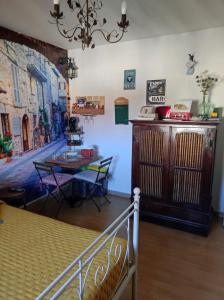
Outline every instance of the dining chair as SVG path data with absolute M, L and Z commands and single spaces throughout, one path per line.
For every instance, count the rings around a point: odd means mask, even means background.
M 42 210 L 44 209 L 48 200 L 50 196 L 54 199 L 60 204 L 57 211 L 56 216 L 57 217 L 61 209 L 62 209 L 64 200 L 68 202 L 69 202 L 69 198 L 68 198 L 63 190 L 63 187 L 74 180 L 73 175 L 65 173 L 58 173 L 54 171 L 54 167 L 51 165 L 47 163 L 40 162 L 36 162 L 34 161 L 33 163 L 40 179 L 41 185 L 45 187 L 47 189 L 48 193 L 48 194 L 43 205 Z M 50 187 L 56 188 L 52 191 Z M 53 193 L 58 191 L 58 195 Z
M 101 211 L 101 207 L 105 202 L 111 203 L 106 194 L 107 194 L 107 190 L 104 185 L 105 181 L 108 180 L 109 170 L 110 165 L 113 157 L 110 157 L 100 161 L 99 165 L 92 170 L 86 170 L 79 172 L 74 175 L 74 179 L 88 184 L 89 186 L 89 190 L 86 196 L 87 199 L 91 198 L 93 201 L 99 212 Z M 101 196 L 103 196 L 106 201 L 100 204 L 98 204 L 94 198 L 94 194 L 97 190 L 99 191 Z

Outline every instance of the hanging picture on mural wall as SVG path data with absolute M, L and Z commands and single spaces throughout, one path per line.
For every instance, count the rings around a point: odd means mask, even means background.
M 166 80 L 164 79 L 160 79 L 162 80 L 149 80 L 147 81 L 146 96 L 146 104 L 149 105 L 164 104 L 166 100 L 165 98 L 166 86 Z
M 126 90 L 135 89 L 136 87 L 136 70 L 134 69 L 130 70 L 124 70 L 124 89 Z
M 75 102 L 72 107 L 72 112 L 73 114 L 88 115 L 102 115 L 104 114 L 105 104 L 105 96 L 78 96 L 76 97 L 75 98 Z

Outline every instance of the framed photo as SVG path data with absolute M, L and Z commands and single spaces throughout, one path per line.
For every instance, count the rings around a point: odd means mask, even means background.
M 191 112 L 192 100 L 178 100 L 180 101 L 176 101 L 171 107 L 171 112 L 178 113 L 185 112 L 189 113 Z
M 135 89 L 136 87 L 136 70 L 134 69 L 130 70 L 124 70 L 124 89 L 126 90 Z
M 146 103 L 147 105 L 151 105 L 164 104 L 166 100 L 165 98 L 166 86 L 166 79 L 163 79 L 159 80 L 149 80 L 147 81 L 146 96 Z
M 73 114 L 88 115 L 104 115 L 105 111 L 105 96 L 79 96 L 75 97 L 75 102 L 72 107 L 72 112 Z

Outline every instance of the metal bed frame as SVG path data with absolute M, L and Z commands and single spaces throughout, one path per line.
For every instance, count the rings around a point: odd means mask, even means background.
M 116 300 L 120 298 L 129 281 L 132 280 L 132 299 L 137 300 L 137 275 L 138 253 L 139 227 L 139 212 L 140 190 L 139 188 L 134 188 L 134 199 L 132 203 L 113 223 L 109 225 L 104 232 L 100 234 L 96 240 L 92 243 L 69 265 L 65 269 L 35 300 L 47 299 L 44 297 L 48 297 L 52 300 L 61 298 L 60 297 L 71 284 L 76 279 L 78 279 L 78 284 L 74 287 L 74 291 L 77 295 L 79 300 L 83 300 L 85 288 L 86 280 L 95 257 L 104 249 L 107 253 L 107 262 L 105 267 L 103 263 L 95 267 L 94 272 L 94 283 L 96 288 L 100 287 L 106 279 L 110 271 L 111 263 L 111 256 L 114 255 L 115 259 L 115 265 L 120 263 L 121 267 L 120 273 L 120 277 L 114 292 L 110 299 Z M 124 251 L 122 253 L 122 247 L 117 238 L 118 234 L 122 228 L 125 229 L 126 239 L 126 243 Z M 102 279 L 99 279 L 99 273 L 104 274 Z M 53 295 L 49 296 L 53 288 L 55 289 Z M 133 216 L 133 228 L 131 225 L 131 220 Z M 73 272 L 68 278 L 68 273 Z M 93 250 L 97 246 L 97 249 Z

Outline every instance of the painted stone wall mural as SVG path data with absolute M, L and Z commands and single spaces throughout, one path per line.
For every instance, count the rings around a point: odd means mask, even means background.
M 55 65 L 44 56 L 35 50 L 23 45 L 0 39 L 0 179 L 0 189 L 4 183 L 1 176 L 4 172 L 4 168 L 8 168 L 6 161 L 13 157 L 28 156 L 30 151 L 34 151 L 40 149 L 62 137 L 66 125 L 67 111 L 67 83 Z M 15 165 L 19 163 L 15 158 Z M 15 176 L 12 171 L 11 176 Z

